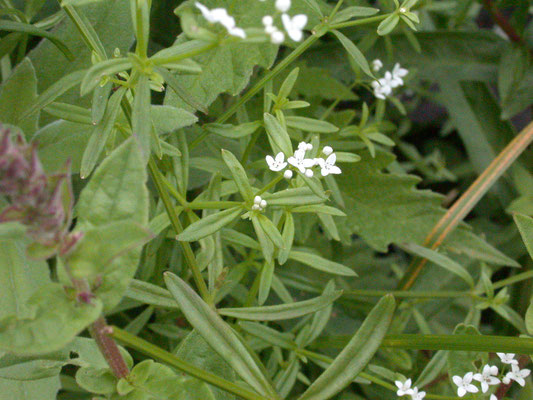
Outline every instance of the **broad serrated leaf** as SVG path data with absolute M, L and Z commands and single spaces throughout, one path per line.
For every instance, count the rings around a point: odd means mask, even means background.
M 444 210 L 440 207 L 441 197 L 435 193 L 418 190 L 414 186 L 420 181 L 417 177 L 410 175 L 399 175 L 381 171 L 394 160 L 394 156 L 379 151 L 374 159 L 367 153 L 361 153 L 362 161 L 352 166 L 347 164 L 343 165 L 343 173 L 336 177 L 346 203 L 347 222 L 350 229 L 362 236 L 365 241 L 378 251 L 386 251 L 389 244 L 410 242 L 422 244 L 426 236 L 444 213 Z M 451 234 L 444 242 L 444 248 L 453 253 L 460 253 L 495 264 L 517 266 L 515 261 L 507 257 L 468 230 L 466 225 L 462 225 Z

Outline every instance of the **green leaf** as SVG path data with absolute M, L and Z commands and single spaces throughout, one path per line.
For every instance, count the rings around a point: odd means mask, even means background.
M 263 305 L 269 296 L 275 269 L 275 262 L 269 263 L 265 262 L 262 267 L 260 273 L 260 278 L 259 289 L 257 297 L 257 301 L 259 305 Z
M 35 67 L 38 83 L 38 89 L 40 93 L 56 82 L 62 77 L 72 72 L 87 68 L 92 64 L 92 52 L 82 38 L 74 23 L 68 18 L 64 18 L 54 31 L 55 35 L 62 40 L 69 43 L 69 47 L 75 50 L 76 60 L 72 62 L 61 62 L 62 56 L 59 50 L 49 41 L 43 41 L 30 51 L 29 56 Z M 104 50 L 108 54 L 112 54 L 117 47 L 123 54 L 127 53 L 130 49 L 134 39 L 131 27 L 130 6 L 129 2 L 120 0 L 109 0 L 85 6 L 76 10 L 83 20 L 95 29 L 90 29 L 100 40 Z M 80 98 L 78 91 L 71 90 L 63 95 L 59 101 L 82 106 L 90 107 L 91 97 Z M 49 123 L 51 119 L 46 119 L 44 123 Z
M 210 346 L 195 329 L 182 340 L 175 353 L 177 357 L 198 367 L 204 370 L 209 371 L 220 377 L 232 382 L 236 380 L 235 372 L 233 370 L 222 357 L 212 350 Z M 215 400 L 235 400 L 235 396 L 209 384 L 209 388 Z
M 288 258 L 293 244 L 295 232 L 295 228 L 294 219 L 292 214 L 293 210 L 290 212 L 285 212 L 285 220 L 283 229 L 282 233 L 282 237 L 284 245 L 279 251 L 278 256 L 278 261 L 281 266 L 286 262 Z
M 281 125 L 277 119 L 269 113 L 265 113 L 264 118 L 265 128 L 268 135 L 269 140 L 273 149 L 274 153 L 282 152 L 286 155 L 292 155 L 292 146 L 290 137 L 285 129 Z
M 357 276 L 357 274 L 351 269 L 343 265 L 326 259 L 316 254 L 308 252 L 292 250 L 289 254 L 289 259 L 294 260 L 318 270 L 329 273 L 337 275 L 348 276 Z
M 222 157 L 225 163 L 231 172 L 233 179 L 245 201 L 250 201 L 254 198 L 254 193 L 249 182 L 245 171 L 242 165 L 232 153 L 226 150 L 222 149 Z
M 299 68 L 294 68 L 288 75 L 282 83 L 278 93 L 277 99 L 278 101 L 285 98 L 288 98 L 291 92 L 298 77 L 299 73 Z
M 348 228 L 357 233 L 374 249 L 385 252 L 389 244 L 410 242 L 422 244 L 427 235 L 445 212 L 440 206 L 441 196 L 428 191 L 417 190 L 415 186 L 420 179 L 411 175 L 401 175 L 382 172 L 383 169 L 393 161 L 394 157 L 387 153 L 377 152 L 374 159 L 365 151 L 360 162 L 351 166 L 344 164 L 342 174 L 335 177 L 343 193 L 346 206 Z M 515 261 L 507 257 L 468 230 L 466 225 L 462 225 L 451 234 L 443 243 L 444 248 L 452 253 L 460 253 L 498 265 L 517 265 Z M 385 189 L 388 196 L 382 196 Z
M 261 224 L 256 214 L 251 214 L 251 220 L 259 242 L 261 250 L 265 259 L 267 263 L 273 263 L 274 251 L 274 247 L 272 241 L 268 237 Z
M 4 81 L 0 87 L 0 121 L 5 124 L 10 124 L 19 126 L 27 136 L 31 135 L 37 130 L 38 114 L 25 120 L 20 120 L 26 111 L 34 102 L 37 97 L 37 82 L 34 68 L 30 60 L 25 58 L 12 72 Z
M 343 34 L 336 30 L 332 30 L 333 33 L 341 43 L 354 63 L 360 67 L 366 74 L 373 78 L 375 78 L 364 55 L 363 54 L 352 41 Z
M 79 84 L 87 71 L 83 70 L 81 71 L 76 71 L 65 76 L 60 79 L 40 94 L 21 116 L 20 119 L 25 119 L 44 108 L 70 89 Z
M 262 125 L 260 121 L 255 121 L 237 125 L 227 124 L 223 124 L 213 123 L 204 125 L 203 128 L 210 132 L 227 138 L 236 139 L 248 136 L 255 132 Z
M 222 308 L 218 310 L 219 314 L 230 317 L 247 320 L 258 321 L 274 321 L 298 318 L 308 314 L 316 312 L 330 305 L 342 295 L 342 291 L 333 291 L 309 300 L 285 304 L 270 306 L 255 307 L 235 308 Z
M 285 119 L 287 126 L 291 128 L 298 129 L 308 132 L 325 133 L 330 133 L 337 132 L 339 129 L 334 125 L 326 121 L 319 120 L 305 117 L 293 116 L 286 116 Z
M 129 298 L 140 302 L 146 304 L 167 308 L 179 308 L 171 294 L 167 290 L 153 284 L 134 279 L 133 278 L 126 292 L 125 296 Z
M 222 93 L 239 94 L 247 85 L 255 66 L 259 66 L 268 69 L 272 64 L 277 53 L 277 46 L 267 43 L 243 43 L 229 41 L 193 58 L 202 67 L 202 73 L 195 75 L 180 75 L 179 80 L 200 103 L 206 108 Z M 210 8 L 217 7 L 224 8 L 231 11 L 231 15 L 235 18 L 236 25 L 244 29 L 262 26 L 261 18 L 265 15 L 271 15 L 274 10 L 273 4 L 266 2 L 234 2 L 230 0 L 219 0 L 211 3 L 206 3 Z M 165 104 L 181 107 L 188 109 L 185 103 L 170 90 L 165 99 Z M 176 9 L 176 13 L 186 12 L 189 8 L 185 5 Z M 183 44 L 185 36 L 179 38 L 177 42 Z
M 110 99 L 104 116 L 98 125 L 94 126 L 90 137 L 82 157 L 80 169 L 80 175 L 82 179 L 84 179 L 89 176 L 97 164 L 111 134 L 114 128 L 116 120 L 119 114 L 121 101 L 126 92 L 126 88 L 121 88 L 114 93 Z
M 533 335 L 533 297 L 531 300 L 525 316 L 525 323 L 527 331 L 529 335 Z
M 473 371 L 477 361 L 483 357 L 488 361 L 488 354 L 475 351 L 449 351 L 447 361 L 450 382 L 453 384 L 452 377 L 456 375 L 463 376 L 468 372 Z M 454 335 L 472 335 L 476 336 L 480 334 L 476 327 L 469 325 L 459 324 L 454 331 Z M 475 338 L 470 338 L 467 336 L 463 336 L 469 340 L 475 340 Z
M 313 382 L 299 399 L 302 400 L 324 400 L 332 397 L 351 383 L 367 365 L 378 349 L 390 325 L 395 309 L 395 301 L 393 297 L 389 295 L 381 299 L 368 315 L 360 328 L 347 345 L 324 372 Z
M 26 304 L 27 312 L 23 314 L 7 316 L 0 321 L 0 349 L 22 355 L 33 355 L 47 353 L 61 349 L 65 346 L 79 333 L 99 317 L 102 310 L 102 305 L 97 299 L 90 304 L 84 304 L 68 297 L 62 285 L 57 283 L 50 283 L 44 286 L 31 297 Z M 56 334 L 61 331 L 61 335 Z
M 395 14 L 391 14 L 379 24 L 377 31 L 378 35 L 383 36 L 384 36 L 392 32 L 397 25 L 400 20 L 400 18 L 398 14 L 394 13 Z
M 283 240 L 280 233 L 277 228 L 267 217 L 262 214 L 258 214 L 257 219 L 263 230 L 276 247 L 283 248 L 284 244 Z
M 169 87 L 179 96 L 181 100 L 194 109 L 202 112 L 207 115 L 208 111 L 207 108 L 202 104 L 200 100 L 196 99 L 194 95 L 169 71 L 163 68 L 156 68 L 156 70 L 163 78 Z
M 97 168 L 89 182 L 81 193 L 77 206 L 78 218 L 77 230 L 84 231 L 104 226 L 111 223 L 125 221 L 134 222 L 145 228 L 148 223 L 148 191 L 145 183 L 147 178 L 145 167 L 137 145 L 133 139 L 129 139 L 111 153 L 109 157 Z M 135 248 L 125 252 L 114 262 L 122 268 L 117 268 L 103 276 L 101 284 L 95 292 L 103 300 L 106 310 L 114 307 L 123 295 L 138 266 L 141 248 Z
M 53 102 L 47 106 L 43 109 L 46 113 L 63 120 L 87 125 L 92 125 L 91 110 L 86 109 L 82 107 L 77 106 L 59 102 Z
M 334 24 L 346 21 L 356 17 L 365 17 L 374 15 L 378 13 L 380 9 L 369 7 L 351 6 L 345 8 L 337 13 L 331 21 L 331 24 Z
M 291 213 L 318 213 L 330 215 L 335 216 L 345 217 L 346 215 L 344 212 L 334 207 L 328 206 L 321 204 L 315 205 L 307 205 L 295 207 L 291 209 Z
M 244 321 L 239 321 L 238 324 L 245 332 L 266 342 L 272 345 L 291 350 L 295 348 L 296 344 L 294 341 L 294 334 L 289 332 L 284 332 L 282 333 L 265 325 L 254 322 Z
M 45 126 L 36 132 L 34 139 L 38 145 L 38 154 L 45 170 L 49 172 L 59 171 L 65 164 L 67 160 L 71 160 L 71 171 L 75 174 L 79 172 L 84 151 L 94 129 L 93 125 L 85 125 L 59 120 Z
M 426 365 L 420 374 L 415 382 L 415 386 L 424 387 L 438 377 L 446 365 L 448 353 L 444 350 L 440 350 L 435 353 L 431 359 Z
M 152 122 L 150 113 L 151 107 L 151 91 L 148 75 L 141 75 L 135 87 L 135 95 L 133 100 L 132 113 L 132 133 L 141 149 L 141 153 L 146 161 L 150 154 L 150 143 L 152 126 Z
M 187 227 L 182 233 L 177 236 L 177 240 L 190 242 L 193 241 L 197 241 L 218 231 L 238 218 L 243 211 L 242 207 L 238 206 L 212 214 L 197 221 Z
M 33 25 L 15 21 L 11 21 L 2 19 L 0 22 L 0 30 L 5 30 L 5 31 L 26 33 L 35 36 L 39 36 L 50 40 L 63 54 L 66 58 L 70 61 L 74 60 L 74 56 L 70 50 L 60 38 L 54 34 L 48 32 Z
M 92 66 L 86 73 L 82 81 L 80 91 L 82 97 L 94 89 L 101 81 L 105 76 L 112 76 L 121 72 L 132 68 L 132 63 L 130 59 L 126 58 L 116 58 L 108 60 L 102 61 Z
M 193 114 L 185 110 L 176 107 L 157 105 L 151 105 L 151 116 L 153 124 L 158 135 L 174 132 L 184 127 L 192 125 L 198 121 L 198 118 Z
M 91 122 L 98 125 L 104 116 L 108 103 L 108 102 L 113 85 L 112 82 L 108 82 L 102 86 L 98 85 L 95 89 L 93 93 L 93 97 L 91 105 Z
M 409 252 L 413 253 L 418 256 L 426 259 L 456 275 L 468 284 L 472 289 L 475 285 L 474 280 L 467 270 L 462 266 L 450 258 L 438 252 L 422 246 L 412 243 L 411 243 L 400 246 Z
M 514 220 L 522 237 L 522 238 L 531 258 L 533 259 L 533 218 L 520 214 L 514 214 Z
M 291 188 L 282 190 L 272 194 L 266 193 L 262 197 L 267 201 L 269 206 L 302 206 L 323 203 L 324 199 L 315 194 L 307 187 L 301 187 L 299 188 Z
M 225 360 L 229 363 L 238 375 L 259 393 L 268 397 L 277 398 L 270 382 L 247 349 L 231 329 L 212 308 L 207 305 L 187 284 L 174 274 L 165 273 L 165 283 L 179 305 L 181 310 L 191 324 L 209 345 Z

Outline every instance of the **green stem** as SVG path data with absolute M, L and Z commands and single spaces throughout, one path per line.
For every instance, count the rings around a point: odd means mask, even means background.
M 183 227 L 167 192 L 160 172 L 153 158 L 150 158 L 148 165 L 157 190 L 162 200 L 174 230 L 179 235 L 183 230 Z M 207 304 L 212 304 L 212 298 L 209 292 L 206 284 L 202 276 L 193 251 L 189 242 L 179 241 L 182 248 L 185 259 L 192 273 L 193 278 L 201 296 Z
M 280 174 L 265 186 L 256 193 L 256 196 L 260 195 L 272 188 L 284 178 L 283 174 Z
M 216 47 L 220 43 L 214 42 L 209 42 L 204 46 L 188 52 L 181 53 L 177 55 L 169 57 L 163 58 L 155 56 L 149 59 L 153 62 L 153 64 L 157 66 L 161 66 L 167 64 L 175 63 L 179 61 L 197 56 L 202 54 Z
M 339 0 L 335 6 L 335 7 L 329 16 L 328 19 L 332 20 L 342 5 L 344 1 L 345 0 Z
M 330 25 L 329 29 L 339 29 L 373 23 L 382 21 L 383 20 L 389 16 L 389 14 L 385 14 L 387 15 L 380 15 L 361 19 Z
M 155 345 L 116 327 L 111 327 L 111 334 L 115 339 L 136 350 L 153 358 L 169 365 L 187 374 L 235 395 L 248 400 L 269 400 L 268 398 L 253 392 L 236 384 L 195 366 L 178 358 L 171 353 Z
M 474 293 L 467 291 L 429 291 L 425 292 L 421 291 L 404 291 L 396 290 L 398 291 L 376 290 L 345 290 L 343 293 L 343 297 L 382 297 L 388 294 L 392 294 L 394 297 L 401 298 L 452 298 L 475 297 Z
M 498 281 L 493 284 L 493 289 L 497 289 L 510 285 L 529 279 L 533 278 L 533 270 L 529 270 L 531 271 L 526 271 L 518 274 L 514 276 Z
M 233 201 L 194 201 L 187 204 L 187 208 L 191 210 L 217 209 L 225 209 L 243 205 L 243 202 Z

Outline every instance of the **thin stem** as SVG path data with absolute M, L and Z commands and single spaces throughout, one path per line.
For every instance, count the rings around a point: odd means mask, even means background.
M 151 357 L 167 364 L 191 376 L 201 380 L 228 392 L 248 400 L 269 400 L 268 398 L 253 392 L 234 383 L 224 379 L 207 371 L 200 369 L 194 365 L 180 359 L 171 353 L 126 331 L 115 327 L 111 327 L 110 333 L 115 339 L 136 350 Z
M 493 289 L 497 289 L 510 285 L 529 279 L 533 278 L 533 270 L 530 270 L 502 280 L 498 281 L 493 284 Z
M 186 205 L 187 209 L 192 210 L 217 209 L 225 209 L 243 205 L 243 202 L 233 201 L 194 201 Z
M 162 200 L 174 230 L 177 235 L 184 231 L 178 216 L 163 182 L 162 175 L 152 157 L 150 159 L 148 165 L 152 177 L 158 192 Z M 201 296 L 207 304 L 212 304 L 212 298 L 209 292 L 206 284 L 202 276 L 193 251 L 189 243 L 183 241 L 179 241 L 182 248 L 185 259 L 192 273 L 193 278 Z
M 204 46 L 188 52 L 181 53 L 177 55 L 164 58 L 155 56 L 149 59 L 153 62 L 153 64 L 157 66 L 161 66 L 167 64 L 175 63 L 179 61 L 197 56 L 202 54 L 216 47 L 220 43 L 214 42 L 209 42 Z
M 335 6 L 333 10 L 329 16 L 328 19 L 332 20 L 342 5 L 344 1 L 345 0 L 339 0 Z
M 491 163 L 469 188 L 444 215 L 435 226 L 426 238 L 423 245 L 432 249 L 438 248 L 448 236 L 470 212 L 478 202 L 488 191 L 499 178 L 530 144 L 533 140 L 533 123 L 531 123 L 521 131 Z M 398 287 L 400 290 L 408 290 L 413 286 L 422 269 L 427 264 L 427 259 L 415 258 L 406 272 Z
M 414 292 L 410 291 L 398 291 L 376 290 L 344 290 L 342 297 L 382 297 L 388 294 L 392 294 L 394 297 L 401 298 L 454 298 L 472 297 L 475 296 L 472 292 L 466 291 L 432 291 L 424 292 L 418 291 Z
M 255 196 L 260 195 L 264 193 L 275 186 L 275 185 L 281 181 L 284 177 L 281 173 L 264 187 L 257 192 Z
M 389 14 L 385 14 L 356 20 L 343 22 L 342 23 L 334 24 L 329 26 L 330 29 L 341 29 L 349 27 L 358 26 L 366 24 L 369 24 L 382 21 L 383 20 L 389 16 Z

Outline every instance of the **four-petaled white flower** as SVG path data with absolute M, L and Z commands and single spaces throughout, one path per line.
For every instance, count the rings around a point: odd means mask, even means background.
M 414 400 L 423 400 L 426 395 L 426 392 L 422 391 L 419 392 L 417 387 L 414 387 L 414 388 L 411 394 L 411 399 Z
M 491 400 L 498 400 L 497 396 L 495 394 L 491 394 L 490 399 Z
M 314 159 L 305 159 L 305 150 L 298 149 L 293 153 L 295 154 L 287 159 L 288 163 L 296 168 L 303 174 L 305 174 L 307 169 L 312 167 L 316 164 Z
M 381 60 L 380 59 L 376 59 L 372 61 L 372 68 L 374 72 L 378 72 L 383 66 L 383 64 Z
M 509 384 L 511 380 L 515 381 L 516 382 L 521 386 L 525 386 L 525 382 L 526 383 L 524 378 L 526 378 L 530 375 L 531 371 L 528 369 L 520 369 L 519 365 L 513 364 L 512 365 L 512 371 L 508 372 L 503 380 L 504 384 Z
M 225 27 L 229 34 L 237 37 L 246 38 L 246 35 L 243 29 L 236 26 L 235 19 L 227 13 L 227 10 L 223 8 L 216 8 L 211 10 L 202 4 L 196 1 L 195 5 L 200 11 L 205 19 L 210 23 L 219 23 Z
M 318 163 L 321 168 L 321 172 L 322 176 L 326 176 L 332 174 L 339 174 L 342 172 L 340 168 L 335 165 L 336 161 L 336 155 L 337 154 L 333 153 L 328 156 L 326 160 L 322 159 L 323 158 L 318 159 Z
M 518 361 L 514 359 L 515 355 L 514 353 L 496 353 L 500 359 L 502 363 L 507 364 L 513 364 L 517 365 L 518 363 Z
M 500 379 L 497 378 L 498 372 L 498 367 L 496 366 L 485 365 L 482 371 L 482 373 L 478 373 L 473 376 L 473 379 L 479 381 L 481 384 L 482 393 L 486 393 L 488 390 L 490 385 L 496 385 L 500 383 Z
M 298 144 L 298 150 L 308 151 L 313 149 L 313 145 L 311 143 L 303 142 L 303 141 Z
M 307 23 L 308 19 L 305 14 L 300 14 L 296 15 L 291 18 L 288 14 L 283 14 L 281 18 L 284 26 L 287 33 L 291 39 L 297 42 L 301 41 L 303 37 L 303 30 Z
M 263 17 L 262 22 L 265 27 L 265 31 L 271 38 L 271 42 L 275 44 L 279 44 L 283 42 L 285 38 L 285 37 L 284 33 L 280 31 L 277 27 L 273 25 L 274 21 L 273 22 L 273 17 L 269 15 Z
M 408 70 L 404 68 L 401 67 L 399 63 L 396 63 L 394 67 L 391 76 L 392 74 L 392 78 L 390 81 L 391 87 L 394 88 L 400 86 L 404 84 L 404 82 L 402 78 L 406 76 L 408 74 Z
M 287 166 L 287 162 L 285 162 L 285 156 L 283 152 L 279 152 L 274 159 L 272 156 L 268 155 L 266 157 L 266 161 L 268 165 L 270 170 L 273 171 L 277 172 L 282 170 Z
M 480 390 L 472 384 L 473 376 L 473 372 L 469 372 L 462 378 L 459 376 L 453 376 L 453 381 L 458 387 L 457 392 L 459 397 L 463 397 L 468 393 L 476 393 Z
M 276 0 L 275 6 L 277 10 L 284 13 L 288 11 L 290 9 L 291 5 L 291 0 Z
M 409 377 L 405 382 L 399 381 L 395 381 L 395 384 L 398 388 L 397 392 L 396 392 L 399 397 L 406 395 L 412 395 L 414 391 L 411 387 L 412 381 Z

